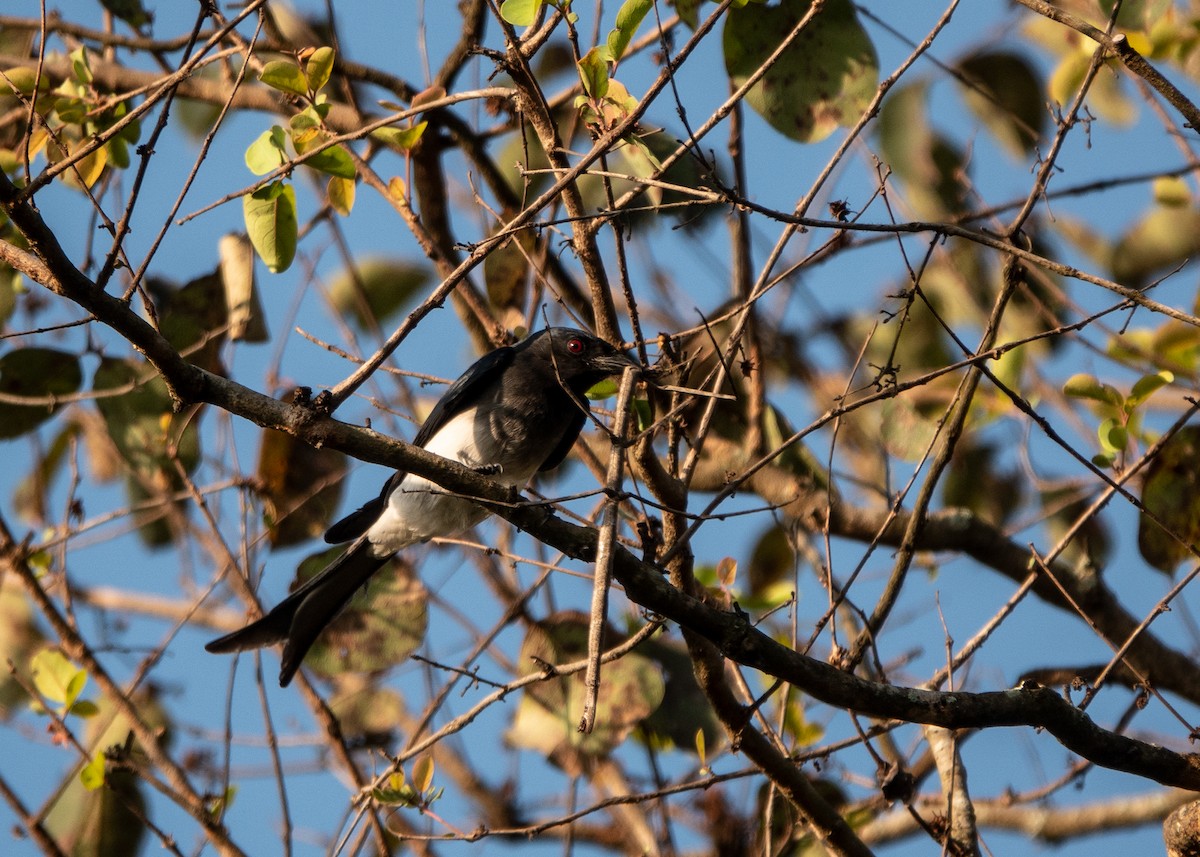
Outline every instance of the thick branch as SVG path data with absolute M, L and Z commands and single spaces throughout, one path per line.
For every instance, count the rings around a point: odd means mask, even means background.
M 1033 840 L 1055 844 L 1085 836 L 1142 826 L 1161 819 L 1174 808 L 1194 801 L 1195 793 L 1185 790 L 1159 790 L 1143 795 L 1123 795 L 1112 800 L 1091 803 L 1080 806 L 1015 805 L 1003 800 L 975 801 L 976 822 L 982 827 L 1019 832 Z M 876 845 L 895 841 L 907 836 L 924 832 L 907 809 L 900 809 L 869 821 L 859 832 L 865 841 Z M 928 821 L 945 811 L 941 801 L 922 802 L 914 807 Z
M 963 509 L 950 509 L 931 514 L 920 531 L 917 546 L 922 551 L 951 551 L 961 553 L 1021 584 L 1031 572 L 1030 548 L 1015 542 L 990 523 Z M 805 528 L 820 528 L 829 498 L 824 490 L 783 467 L 772 465 L 760 469 L 745 482 L 748 488 Z M 1139 633 L 1126 653 L 1128 661 L 1159 690 L 1168 690 L 1190 700 L 1200 703 L 1200 671 L 1192 658 L 1169 647 L 1151 633 Z M 1140 622 L 1126 610 L 1111 589 L 1097 576 L 1081 579 L 1066 565 L 1058 562 L 1051 567 L 1058 582 L 1106 638 L 1119 644 L 1131 638 Z M 871 510 L 836 502 L 829 510 L 829 534 L 867 543 L 877 540 L 880 545 L 898 546 L 909 522 L 909 512 L 903 509 L 889 519 L 887 509 Z M 725 470 L 740 470 L 751 464 L 744 450 L 734 443 L 716 436 L 709 438 L 711 460 L 720 464 L 695 486 L 703 490 L 722 487 Z M 1075 615 L 1075 608 L 1052 580 L 1041 575 L 1032 587 L 1035 594 L 1047 603 Z

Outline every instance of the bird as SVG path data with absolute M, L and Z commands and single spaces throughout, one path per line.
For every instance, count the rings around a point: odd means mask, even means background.
M 631 367 L 640 372 L 637 361 L 609 343 L 583 331 L 565 327 L 547 327 L 516 344 L 495 349 L 477 360 L 445 391 L 420 428 L 412 444 L 490 476 L 505 485 L 523 487 L 536 473 L 556 468 L 567 456 L 591 413 L 584 393 L 596 384 Z M 330 544 L 350 543 L 347 549 L 333 562 L 257 620 L 204 646 L 211 653 L 229 653 L 284 643 L 278 683 L 284 688 L 291 682 L 311 645 L 373 574 L 405 547 L 464 532 L 490 514 L 471 500 L 450 494 L 425 478 L 399 470 L 388 479 L 379 495 L 327 529 L 324 538 Z

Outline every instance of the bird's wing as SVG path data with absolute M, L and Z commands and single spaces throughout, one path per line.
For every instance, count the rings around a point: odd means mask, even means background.
M 516 352 L 512 346 L 497 349 L 485 355 L 469 367 L 447 390 L 427 417 L 414 439 L 413 444 L 422 447 L 458 413 L 478 403 L 484 393 L 499 377 L 512 362 Z M 350 541 L 363 535 L 379 518 L 386 507 L 389 496 L 405 475 L 405 471 L 397 471 L 388 479 L 379 495 L 328 528 L 324 536 L 326 543 L 335 544 Z M 570 448 L 569 444 L 560 456 L 559 462 Z M 575 436 L 582 427 L 582 417 L 579 426 L 575 431 Z
M 539 467 L 538 471 L 548 471 L 560 465 L 572 448 L 583 428 L 587 418 L 588 412 L 584 407 L 577 407 L 576 412 L 567 428 L 558 443 Z
M 392 491 L 405 474 L 397 471 L 388 479 L 379 495 L 330 526 L 324 534 L 324 540 L 330 544 L 338 544 L 351 541 L 363 535 L 378 519 L 383 512 Z
M 479 403 L 486 390 L 494 384 L 513 361 L 516 351 L 512 346 L 497 349 L 485 355 L 469 367 L 447 390 L 427 417 L 412 443 L 422 448 L 448 422 L 460 412 Z

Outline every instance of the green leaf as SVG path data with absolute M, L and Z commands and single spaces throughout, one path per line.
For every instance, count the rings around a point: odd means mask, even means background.
M 390 776 L 386 786 L 373 788 L 372 796 L 375 800 L 384 805 L 397 806 L 414 806 L 419 802 L 419 797 L 415 790 L 406 782 L 403 771 L 397 771 Z
M 967 159 L 955 144 L 934 131 L 927 118 L 928 88 L 923 82 L 895 89 L 883 105 L 878 124 L 878 132 L 884 159 L 894 175 L 904 183 L 908 201 L 921 216 L 937 219 L 965 210 L 969 190 L 965 182 Z
M 714 754 L 727 743 L 727 737 L 715 712 L 697 681 L 684 643 L 677 639 L 657 636 L 638 647 L 637 652 L 656 664 L 665 681 L 665 689 L 661 704 L 642 725 L 657 746 L 673 746 L 685 751 L 696 751 L 702 765 L 711 763 L 708 753 Z
M 8 96 L 9 92 L 5 91 L 10 86 L 22 94 L 27 96 L 32 94 L 36 85 L 39 92 L 49 91 L 51 81 L 44 74 L 39 81 L 36 68 L 18 66 L 0 70 L 0 80 L 5 81 L 5 86 L 0 91 L 0 97 Z
M 373 576 L 359 594 L 320 635 L 305 658 L 305 664 L 314 671 L 328 677 L 348 672 L 376 672 L 403 663 L 423 642 L 428 623 L 428 593 L 410 565 L 400 560 L 393 560 Z M 301 564 L 297 578 L 300 584 L 320 571 L 340 553 L 341 549 L 336 547 L 309 557 Z
M 681 157 L 663 172 L 663 159 L 673 152 L 679 144 L 673 136 L 661 131 L 649 133 L 640 131 L 627 134 L 621 139 L 627 144 L 619 148 L 618 154 L 625 167 L 623 171 L 632 176 L 647 177 L 657 173 L 662 180 L 682 188 L 709 189 L 714 185 L 714 178 L 702 173 L 694 159 Z M 647 224 L 657 225 L 664 222 L 664 215 L 683 224 L 687 228 L 700 225 L 705 217 L 716 214 L 718 210 L 715 205 L 697 202 L 696 198 L 685 190 L 650 187 L 641 195 L 647 206 L 628 213 L 632 224 L 640 213 Z M 613 178 L 611 182 L 614 195 L 619 196 L 631 187 L 633 183 Z M 635 99 L 624 115 L 637 106 Z M 614 88 L 610 85 L 610 98 Z
M 1184 322 L 1170 321 L 1154 329 L 1138 328 L 1127 330 L 1121 335 L 1112 337 L 1106 350 L 1109 355 L 1119 361 L 1136 363 L 1149 358 L 1155 365 L 1179 375 L 1191 376 L 1200 368 L 1200 330 Z
M 699 23 L 699 8 L 706 0 L 674 0 L 674 4 L 676 11 L 680 18 L 690 29 L 695 30 Z
M 321 126 L 324 120 L 323 112 L 327 114 L 327 110 L 322 112 L 319 105 L 310 105 L 303 110 L 289 118 L 289 126 L 293 133 Z
M 125 21 L 136 29 L 152 21 L 152 16 L 145 9 L 139 0 L 101 0 L 102 5 L 119 18 Z
M 303 162 L 304 166 L 312 168 L 329 175 L 353 181 L 357 174 L 356 166 L 348 151 L 341 144 L 336 144 L 309 157 Z
M 1154 276 L 1177 266 L 1200 253 L 1200 208 L 1156 205 L 1120 238 L 1113 250 L 1109 264 L 1114 278 L 1123 284 L 1137 288 L 1149 282 Z
M 247 232 L 254 247 L 271 272 L 280 273 L 290 266 L 294 258 L 297 244 L 298 225 L 294 190 L 282 181 L 277 181 L 243 198 L 243 212 Z
M 325 142 L 330 139 L 330 135 L 317 125 L 295 122 L 299 127 L 292 130 L 290 138 L 293 146 L 298 154 L 304 154 L 316 149 Z M 294 117 L 299 119 L 304 117 Z
M 80 771 L 80 782 L 87 791 L 94 791 L 102 787 L 105 781 L 105 757 L 102 749 L 96 751 L 95 755 Z
M 174 415 L 171 398 L 165 384 L 145 361 L 103 357 L 94 374 L 93 390 L 111 393 L 95 399 L 109 438 L 129 467 L 127 486 L 132 501 L 147 499 L 147 485 L 158 485 L 168 493 L 182 486 L 176 463 L 190 473 L 200 459 L 198 414 Z M 152 546 L 170 541 L 173 532 L 157 509 L 133 516 L 139 527 L 139 534 Z M 164 311 L 162 320 L 172 319 L 177 325 L 186 316 L 183 310 L 171 311 L 173 301 L 158 304 Z M 181 500 L 176 508 L 181 516 L 186 514 L 187 505 Z M 169 453 L 173 443 L 178 457 Z M 154 497 L 161 504 L 161 493 Z
M 77 392 L 82 382 L 82 374 L 77 356 L 69 353 L 47 348 L 32 347 L 9 351 L 0 358 L 0 392 L 10 395 L 37 398 L 64 396 Z M 0 440 L 22 436 L 48 419 L 62 407 L 61 403 L 51 404 L 24 405 L 0 403 Z
M 1120 10 L 1115 22 L 1117 27 L 1124 29 L 1141 29 L 1149 27 L 1157 20 L 1168 14 L 1172 4 L 1172 0 L 1122 0 Z M 1105 19 L 1109 17 L 1117 4 L 1117 0 L 1098 0 L 1099 10 Z
M 1156 373 L 1144 376 L 1134 384 L 1129 395 L 1125 400 L 1124 407 L 1127 413 L 1131 412 L 1156 391 L 1164 386 L 1171 384 L 1175 378 L 1173 373 L 1165 369 Z
M 259 494 L 264 505 L 264 515 L 268 522 L 268 538 L 273 549 L 309 541 L 324 532 L 332 522 L 341 498 L 346 464 L 345 454 L 326 447 L 318 448 L 302 443 L 291 434 L 264 428 L 260 444 L 256 473 Z M 321 486 L 314 494 L 314 485 Z
M 222 796 L 211 798 L 207 808 L 210 815 L 220 821 L 226 811 L 235 801 L 238 791 L 238 787 L 231 784 Z
M 780 133 L 799 142 L 816 142 L 830 135 L 838 125 L 850 125 L 859 118 L 873 97 L 878 81 L 878 61 L 873 44 L 857 18 L 851 0 L 830 0 L 748 93 L 745 101 Z M 734 85 L 739 87 L 755 73 L 808 11 L 809 0 L 784 0 L 777 7 L 752 4 L 729 12 L 723 39 L 726 68 Z
M 141 852 L 139 847 L 147 832 L 146 820 L 148 813 L 140 777 L 124 766 L 114 764 L 103 771 L 104 787 L 90 791 L 81 777 L 73 777 L 56 796 L 45 817 L 46 828 L 64 853 L 77 857 L 135 857 Z M 88 762 L 92 769 L 88 783 L 95 784 L 101 767 L 101 752 L 115 745 L 128 749 L 137 768 L 148 763 L 141 747 L 130 739 L 131 725 L 111 700 L 100 697 L 100 715 L 88 721 L 83 743 L 95 753 Z M 143 689 L 136 691 L 130 701 L 146 724 L 159 735 L 165 750 L 171 740 L 170 725 L 161 706 L 150 691 Z
M 1191 204 L 1192 198 L 1188 184 L 1182 177 L 1174 176 L 1156 178 L 1153 183 L 1153 195 L 1156 203 L 1169 208 L 1184 207 Z
M 35 688 L 42 697 L 63 706 L 67 706 L 77 698 L 87 677 L 86 672 L 76 667 L 57 648 L 47 648 L 38 652 L 31 660 L 30 667 Z
M 74 80 L 85 85 L 92 83 L 93 77 L 90 67 L 86 48 L 82 46 L 72 51 L 69 56 L 71 61 Z
M 1171 574 L 1179 562 L 1192 556 L 1187 546 L 1200 543 L 1200 426 L 1186 426 L 1166 441 L 1147 469 L 1141 497 L 1144 508 L 1162 522 L 1161 526 L 1144 513 L 1140 515 L 1138 535 L 1139 552 L 1153 568 Z
M 1124 397 L 1120 392 L 1110 385 L 1099 382 L 1095 377 L 1085 373 L 1079 373 L 1070 377 L 1064 385 L 1063 390 L 1064 394 L 1073 398 L 1087 399 L 1122 408 L 1124 404 Z
M 524 312 L 529 297 L 530 285 L 530 259 L 536 256 L 536 238 L 530 231 L 522 231 L 485 257 L 483 268 L 488 300 L 505 326 L 512 327 L 523 324 Z
M 63 701 L 68 710 L 70 709 L 78 699 L 83 690 L 88 678 L 86 671 L 79 669 L 71 677 L 66 688 L 66 693 Z
M 65 95 L 54 99 L 54 111 L 65 124 L 81 124 L 88 109 L 87 105 L 82 99 L 69 95 Z M 48 152 L 54 152 L 52 147 Z
M 421 138 L 428 124 L 428 121 L 422 121 L 408 128 L 398 128 L 386 127 L 377 129 L 371 133 L 371 137 L 400 152 L 408 152 L 412 150 Z
M 889 453 L 907 461 L 918 461 L 925 455 L 937 434 L 938 427 L 937 422 L 922 415 L 905 396 L 897 396 L 886 401 L 881 409 L 881 431 L 884 444 Z
M 366 257 L 350 269 L 345 270 L 332 281 L 329 288 L 329 300 L 337 311 L 354 323 L 361 330 L 370 330 L 408 305 L 431 280 L 431 272 L 426 266 L 401 259 Z
M 244 159 L 247 166 L 255 175 L 263 175 L 271 172 L 287 162 L 288 158 L 285 146 L 286 134 L 283 128 L 277 125 L 264 132 L 247 148 Z
M 308 83 L 304 73 L 293 62 L 282 60 L 275 60 L 265 64 L 259 78 L 261 82 L 277 90 L 301 96 L 308 95 Z
M 1103 119 L 1116 125 L 1125 126 L 1132 124 L 1138 113 L 1137 105 L 1125 92 L 1121 75 L 1112 73 L 1111 69 L 1106 73 L 1098 74 L 1092 80 L 1087 96 L 1088 110 Z M 1060 62 L 1050 77 L 1048 88 L 1052 100 L 1062 107 L 1071 104 L 1088 71 L 1092 60 L 1090 51 L 1071 50 Z
M 125 140 L 119 136 L 111 139 L 105 146 L 108 163 L 118 169 L 125 169 L 129 167 L 131 162 L 128 151 L 128 145 Z
M 135 119 L 122 127 L 115 139 L 122 140 L 131 145 L 135 145 L 140 137 L 140 122 Z M 103 127 L 107 128 L 124 118 L 129 113 L 130 105 L 129 101 L 122 101 L 115 105 L 106 115 L 105 123 Z
M 526 688 L 507 738 L 514 745 L 554 756 L 555 762 L 570 774 L 580 772 L 589 759 L 606 755 L 627 738 L 630 732 L 652 714 L 663 702 L 665 689 L 663 676 L 655 663 L 641 654 L 632 653 L 605 665 L 597 705 L 595 730 L 587 734 L 578 731 L 584 700 L 583 674 L 555 678 Z M 540 672 L 542 663 L 558 664 L 584 657 L 587 647 L 587 616 L 576 613 L 558 613 L 531 627 L 522 645 L 518 662 L 523 673 Z M 615 645 L 621 639 L 614 629 L 608 629 L 606 639 L 608 645 Z
M 9 574 L 0 579 L 0 663 L 6 666 L 0 673 L 0 720 L 7 720 L 29 702 L 29 696 L 24 686 L 25 677 L 7 668 L 7 663 L 22 665 L 30 663 L 34 652 L 44 647 L 44 636 L 37 623 L 31 601 L 14 575 Z
M 174 426 L 171 411 L 171 400 L 164 384 L 144 362 L 104 357 L 94 376 L 93 389 L 102 394 L 95 402 L 104 422 L 95 440 L 115 448 L 130 470 L 149 479 L 161 480 L 167 466 L 174 472 L 174 464 L 165 447 L 178 433 L 179 424 Z M 198 452 L 194 445 L 189 456 L 184 447 L 189 432 L 185 430 L 180 441 L 179 458 L 185 467 L 193 467 L 198 459 Z M 103 458 L 93 465 L 104 468 L 107 479 L 115 475 L 117 469 L 106 449 Z
M 338 690 L 327 702 L 336 717 L 343 734 L 358 747 L 386 747 L 393 743 L 397 732 L 406 717 L 406 708 L 403 698 L 394 690 L 374 684 L 364 685 L 354 681 L 338 685 Z
M 984 52 L 970 56 L 958 66 L 964 85 L 963 94 L 966 104 L 1010 153 L 1019 158 L 1031 153 L 1038 142 L 1048 114 L 1045 108 L 1043 83 L 1027 59 L 1018 54 L 1006 52 Z
M 230 321 L 225 285 L 220 270 L 198 277 L 179 287 L 160 280 L 151 280 L 151 292 L 160 312 L 160 328 L 163 335 L 178 352 L 187 354 L 190 362 L 215 373 L 223 374 L 220 351 L 225 339 L 225 331 Z M 165 410 L 174 410 L 169 400 L 165 405 Z
M 653 0 L 625 0 L 617 14 L 615 27 L 609 34 L 606 41 L 609 60 L 617 63 L 622 57 L 640 24 L 653 5 Z
M 31 398 L 50 398 L 70 395 L 78 390 L 83 381 L 83 375 L 76 355 L 51 348 L 17 348 L 0 357 L 0 392 L 13 396 L 27 396 Z M 39 426 L 62 407 L 61 402 L 52 404 L 13 404 L 0 401 L 0 441 L 24 435 Z
M 644 174 L 648 175 L 662 170 L 662 163 L 656 154 L 644 140 L 639 136 L 635 134 L 627 134 L 622 139 L 627 143 L 631 144 L 645 159 L 648 162 L 651 169 Z
M 653 412 L 649 400 L 642 398 L 634 398 L 632 404 L 636 420 L 636 430 L 640 432 L 648 430 L 652 423 Z
M 792 595 L 795 588 L 794 572 L 796 568 L 796 556 L 788 530 L 783 525 L 773 524 L 759 536 L 752 550 L 747 567 L 745 591 L 763 607 L 774 607 L 786 602 Z
M 1125 450 L 1129 441 L 1129 433 L 1127 427 L 1115 418 L 1109 418 L 1102 421 L 1096 430 L 1101 447 L 1106 453 L 1119 454 Z
M 619 384 L 614 378 L 607 378 L 594 385 L 585 392 L 586 398 L 593 401 L 600 401 L 616 395 L 619 390 Z
M 600 48 L 593 47 L 578 61 L 577 65 L 584 92 L 590 98 L 596 100 L 602 99 L 607 93 L 609 84 L 608 65 Z
M 305 65 L 305 77 L 309 91 L 315 93 L 320 91 L 329 80 L 334 64 L 335 52 L 332 48 L 323 46 L 316 49 L 310 56 Z
M 504 0 L 500 8 L 500 12 L 503 19 L 513 26 L 525 27 L 532 25 L 536 19 L 544 0 Z
M 99 708 L 96 703 L 90 700 L 78 700 L 70 706 L 69 713 L 84 719 L 95 717 L 99 712 Z

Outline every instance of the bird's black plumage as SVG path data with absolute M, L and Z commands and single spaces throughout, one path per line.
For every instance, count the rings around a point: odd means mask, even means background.
M 449 387 L 418 431 L 413 444 L 493 475 L 498 481 L 521 487 L 536 472 L 555 468 L 566 457 L 587 420 L 588 408 L 584 392 L 605 378 L 636 364 L 613 346 L 584 332 L 568 328 L 548 328 L 515 345 L 499 348 L 483 356 Z M 244 628 L 206 644 L 210 652 L 231 652 L 284 642 L 279 684 L 288 685 L 313 642 L 367 580 L 403 547 L 437 537 L 457 534 L 486 517 L 484 509 L 468 500 L 450 495 L 425 479 L 398 470 L 385 484 L 381 494 L 330 527 L 324 537 L 330 543 L 352 542 L 337 560 L 294 592 L 262 618 Z

